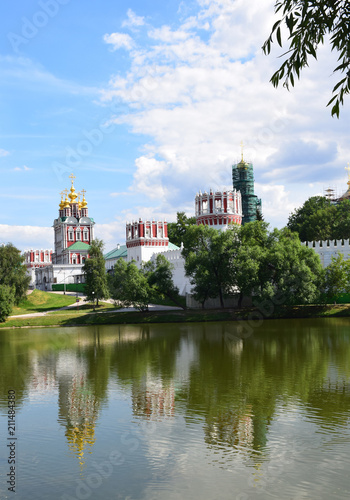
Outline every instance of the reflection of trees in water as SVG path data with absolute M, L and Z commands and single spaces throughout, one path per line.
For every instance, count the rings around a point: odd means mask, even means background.
M 208 445 L 227 458 L 229 450 L 252 457 L 255 464 L 262 460 L 266 460 L 268 451 L 268 432 L 271 421 L 276 411 L 276 405 L 285 405 L 297 401 L 308 408 L 311 414 L 316 413 L 318 418 L 313 421 L 318 425 L 333 425 L 337 419 L 343 421 L 348 419 L 350 408 L 349 394 L 335 388 L 340 379 L 338 369 L 334 377 L 338 382 L 329 386 L 325 383 L 329 374 L 329 367 L 344 357 L 344 348 L 349 355 L 349 335 L 346 330 L 345 338 L 337 331 L 324 335 L 324 326 L 319 321 L 307 328 L 304 321 L 283 322 L 281 321 L 265 322 L 264 328 L 257 329 L 254 335 L 240 337 L 240 329 L 234 324 L 204 324 L 199 327 L 193 338 L 196 343 L 198 354 L 198 362 L 192 366 L 188 387 L 184 389 L 180 397 L 187 402 L 187 416 L 192 419 L 192 415 L 205 416 L 205 438 Z M 344 364 L 340 361 L 340 370 L 343 371 Z
M 67 441 L 80 460 L 82 451 L 90 449 L 95 439 L 94 430 L 102 402 L 107 399 L 108 384 L 112 378 L 131 395 L 134 414 L 144 418 L 173 416 L 176 409 L 191 420 L 204 419 L 205 440 L 208 445 L 222 453 L 245 453 L 245 457 L 259 457 L 262 461 L 268 452 L 268 431 L 277 406 L 298 402 L 318 426 L 347 425 L 350 408 L 349 375 L 350 337 L 348 331 L 348 318 L 326 320 L 266 321 L 250 335 L 236 322 L 207 324 L 97 327 L 78 329 L 71 335 L 53 336 L 51 332 L 17 337 L 15 333 L 2 332 L 0 340 L 2 368 L 0 372 L 1 389 L 5 395 L 10 386 L 16 390 L 19 403 L 32 382 L 37 392 L 53 385 L 53 376 L 59 388 L 59 422 L 66 427 Z M 186 377 L 182 378 L 176 370 L 179 357 L 185 365 Z M 186 355 L 185 349 L 194 351 L 192 357 Z

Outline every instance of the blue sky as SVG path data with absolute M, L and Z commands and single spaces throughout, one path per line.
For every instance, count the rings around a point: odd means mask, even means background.
M 211 188 L 221 189 L 231 185 L 231 166 L 240 156 L 240 141 L 245 143 L 245 158 L 254 162 L 257 195 L 262 198 L 264 218 L 274 227 L 286 224 L 289 213 L 310 196 L 323 193 L 324 188 L 331 186 L 341 192 L 346 190 L 347 175 L 344 169 L 350 159 L 348 132 L 350 102 L 345 105 L 339 120 L 331 118 L 327 105 L 335 80 L 332 75 L 335 59 L 326 44 L 320 52 L 318 62 L 310 65 L 292 92 L 273 88 L 268 80 L 278 65 L 277 50 L 269 58 L 262 54 L 261 47 L 273 22 L 273 1 L 220 0 L 130 2 L 67 0 L 20 0 L 3 5 L 0 42 L 0 242 L 11 241 L 21 249 L 53 247 L 52 223 L 57 214 L 61 191 L 70 185 L 69 174 L 74 172 L 76 190 L 85 189 L 90 213 L 96 222 L 95 235 L 105 241 L 107 251 L 125 240 L 125 222 L 139 217 L 174 220 L 179 209 L 193 215 L 196 191 Z

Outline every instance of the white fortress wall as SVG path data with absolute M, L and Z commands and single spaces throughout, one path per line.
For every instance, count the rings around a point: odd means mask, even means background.
M 331 262 L 331 258 L 332 256 L 336 257 L 339 253 L 343 255 L 345 260 L 349 258 L 350 254 L 350 247 L 349 238 L 344 240 L 328 240 L 320 241 L 302 242 L 303 245 L 313 249 L 319 256 L 323 267 L 327 267 Z
M 182 249 L 177 249 L 175 250 L 169 250 L 153 254 L 151 260 L 154 261 L 159 253 L 160 254 L 163 255 L 174 267 L 172 271 L 173 277 L 174 285 L 179 288 L 180 295 L 184 296 L 191 292 L 192 286 L 187 276 L 185 276 L 185 260 L 181 253 Z

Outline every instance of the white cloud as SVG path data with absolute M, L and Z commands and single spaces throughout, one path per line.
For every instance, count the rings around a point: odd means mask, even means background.
M 12 170 L 17 171 L 23 172 L 24 171 L 29 171 L 33 169 L 31 168 L 30 168 L 25 165 L 21 166 L 23 167 L 16 167 Z
M 53 249 L 53 230 L 49 227 L 27 226 L 13 226 L 0 224 L 0 244 L 10 242 L 22 251 L 39 248 L 46 249 Z
M 123 33 L 113 33 L 111 34 L 105 34 L 103 38 L 103 39 L 107 44 L 111 44 L 112 46 L 112 50 L 116 50 L 122 48 L 127 49 L 125 50 L 130 50 L 133 48 L 134 44 L 133 40 L 130 36 L 130 35 Z
M 240 140 L 245 142 L 244 158 L 254 161 L 255 176 L 260 192 L 256 191 L 262 198 L 265 218 L 280 226 L 286 223 L 289 213 L 317 190 L 322 190 L 321 183 L 334 178 L 336 169 L 342 169 L 346 156 L 350 156 L 347 135 L 342 123 L 331 118 L 329 109 L 325 108 L 334 81 L 334 77 L 324 78 L 332 73 L 334 56 L 322 47 L 318 59 L 303 71 L 302 81 L 289 93 L 283 88 L 274 89 L 268 80 L 281 62 L 272 55 L 267 57 L 262 54 L 261 46 L 268 35 L 273 22 L 273 1 L 251 0 L 248 10 L 244 0 L 200 0 L 198 13 L 180 22 L 155 28 L 147 27 L 148 42 L 141 48 L 130 52 L 130 71 L 112 78 L 109 85 L 103 92 L 103 100 L 120 99 L 128 105 L 128 111 L 115 117 L 115 123 L 129 125 L 131 132 L 149 137 L 143 152 L 135 161 L 135 169 L 132 191 L 138 194 L 147 203 L 157 203 L 157 209 L 170 213 L 192 206 L 195 194 L 200 189 L 228 187 L 231 183 L 231 166 L 240 156 Z M 346 124 L 350 113 L 345 107 L 341 119 Z M 203 37 L 203 26 L 207 31 Z
M 123 20 L 122 27 L 130 27 L 132 28 L 142 26 L 145 24 L 144 19 L 144 17 L 138 16 L 131 10 L 133 9 L 128 9 L 127 14 L 128 19 L 124 21 Z
M 4 157 L 10 154 L 9 151 L 2 149 L 0 149 L 0 157 Z

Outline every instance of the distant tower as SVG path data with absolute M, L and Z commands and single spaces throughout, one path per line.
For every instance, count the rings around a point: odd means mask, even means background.
M 332 203 L 335 203 L 337 198 L 336 193 L 336 192 L 335 188 L 329 187 L 328 188 L 324 190 L 324 197 L 329 201 Z
M 94 220 L 88 216 L 88 209 L 85 197 L 85 190 L 82 190 L 83 197 L 81 202 L 80 199 L 81 194 L 75 192 L 74 183 L 75 177 L 71 173 L 71 186 L 69 194 L 66 188 L 61 194 L 61 201 L 59 205 L 59 217 L 54 220 L 53 229 L 54 227 L 54 242 L 55 250 L 52 259 L 53 264 L 83 264 L 88 255 L 90 245 L 94 237 Z
M 243 158 L 243 144 L 241 144 L 242 149 L 241 156 L 241 160 L 239 163 L 232 166 L 232 172 L 233 188 L 241 193 L 242 200 L 243 224 L 257 220 L 257 210 L 261 211 L 261 199 L 258 199 L 254 192 L 254 179 L 253 164 L 245 162 Z
M 165 252 L 168 248 L 169 242 L 167 230 L 167 222 L 163 221 L 143 221 L 140 218 L 139 221 L 135 221 L 126 224 L 126 235 L 127 257 L 128 261 L 134 260 L 139 268 L 142 264 L 140 263 L 149 261 L 154 253 Z
M 235 223 L 241 225 L 242 221 L 242 208 L 241 193 L 234 190 L 230 190 L 213 192 L 211 189 L 210 192 L 198 193 L 195 199 L 195 212 L 197 225 L 203 224 L 211 226 L 217 229 L 226 230 L 229 224 Z

